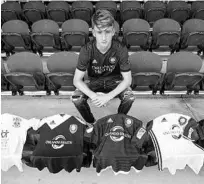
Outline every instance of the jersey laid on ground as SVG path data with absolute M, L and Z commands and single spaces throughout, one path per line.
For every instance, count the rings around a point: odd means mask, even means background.
M 204 148 L 204 119 L 203 119 L 198 122 L 198 126 L 196 128 L 198 136 L 198 140 L 196 141 L 196 145 L 197 144 L 203 148 Z
M 142 147 L 145 139 L 144 139 L 146 132 L 144 128 L 142 128 L 142 122 L 135 118 L 124 114 L 116 114 L 110 115 L 105 117 L 98 120 L 94 126 L 91 138 L 92 142 L 96 147 L 93 152 L 94 156 L 94 167 L 96 167 L 96 172 L 99 173 L 103 170 L 111 166 L 113 171 L 117 173 L 121 171 L 125 172 L 129 172 L 132 167 L 137 170 L 141 170 L 147 162 L 148 156 L 142 152 Z
M 1 115 L 1 170 L 6 171 L 14 165 L 22 172 L 23 171 L 21 157 L 22 159 L 22 153 L 24 144 L 26 140 L 27 131 L 32 125 L 29 120 L 23 118 L 18 116 L 6 113 Z
M 81 49 L 78 62 L 77 69 L 81 70 L 82 71 L 88 71 L 88 76 L 91 78 L 96 79 L 99 77 L 110 78 L 111 76 L 113 77 L 122 75 L 119 73 L 122 72 L 130 71 L 130 64 L 128 60 L 128 52 L 126 47 L 124 46 L 118 41 L 113 40 L 112 43 L 111 48 L 104 54 L 103 54 L 97 49 L 96 45 L 96 41 L 95 40 L 90 42 Z
M 64 169 L 69 172 L 75 169 L 79 172 L 82 166 L 89 167 L 91 163 L 92 156 L 90 152 L 88 147 L 89 145 L 84 143 L 84 134 L 86 131 L 86 125 L 83 121 L 76 117 L 65 114 L 58 114 L 53 116 L 48 117 L 41 120 L 36 120 L 36 124 L 32 128 L 38 131 L 40 135 L 40 139 L 33 153 L 30 157 L 31 163 L 28 164 L 29 166 L 36 167 L 40 170 L 43 170 L 46 166 L 51 173 L 57 173 Z
M 197 125 L 196 121 L 190 117 L 182 114 L 173 113 L 169 113 L 158 117 L 151 121 L 147 125 L 147 129 L 151 137 L 154 144 L 155 150 L 157 154 L 159 170 L 166 168 L 168 168 L 171 174 L 175 174 L 177 169 L 184 169 L 187 164 L 194 172 L 198 174 L 200 170 L 203 165 L 204 159 L 204 150 L 200 147 L 193 143 L 192 138 L 191 140 L 191 135 Z

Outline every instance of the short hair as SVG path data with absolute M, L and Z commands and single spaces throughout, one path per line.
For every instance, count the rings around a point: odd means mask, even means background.
M 107 10 L 99 9 L 93 14 L 92 19 L 92 29 L 95 26 L 99 28 L 99 29 L 102 28 L 114 26 L 114 20 L 115 22 L 113 15 Z

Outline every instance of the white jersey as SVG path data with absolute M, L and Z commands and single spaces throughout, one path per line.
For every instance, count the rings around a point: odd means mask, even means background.
M 21 157 L 22 159 L 22 153 L 24 144 L 26 140 L 27 132 L 27 130 L 31 127 L 32 123 L 28 120 L 18 116 L 6 113 L 1 115 L 1 170 L 6 171 L 14 165 L 22 172 L 23 171 Z
M 147 124 L 147 129 L 149 133 L 154 144 L 155 150 L 157 155 L 158 161 L 159 170 L 166 168 L 168 168 L 171 174 L 175 174 L 177 169 L 184 169 L 187 164 L 196 174 L 198 174 L 203 165 L 204 161 L 204 150 L 200 147 L 193 143 L 194 142 L 190 139 L 193 131 L 193 127 L 197 124 L 195 120 L 188 116 L 181 114 L 174 113 L 170 113 L 158 117 Z

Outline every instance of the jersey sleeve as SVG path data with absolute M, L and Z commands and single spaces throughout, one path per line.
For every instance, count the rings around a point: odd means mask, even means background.
M 126 72 L 130 71 L 130 63 L 129 59 L 128 52 L 127 48 L 124 46 L 123 45 L 120 49 L 119 53 L 120 57 L 119 64 L 120 64 L 120 68 L 121 72 Z
M 35 130 L 39 129 L 39 128 L 46 122 L 42 120 L 44 119 L 40 120 L 42 119 L 33 118 L 29 120 L 29 124 L 30 123 L 32 128 Z
M 89 52 L 88 47 L 85 46 L 81 48 L 78 60 L 77 69 L 81 71 L 85 71 L 87 70 L 90 58 L 89 57 Z

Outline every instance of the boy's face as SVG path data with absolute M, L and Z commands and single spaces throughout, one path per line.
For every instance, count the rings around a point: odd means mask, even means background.
M 92 29 L 93 34 L 96 39 L 97 44 L 101 47 L 104 48 L 108 47 L 111 44 L 112 38 L 114 36 L 115 32 L 115 30 L 113 26 L 108 27 L 100 28 L 96 26 L 94 26 L 93 31 Z

